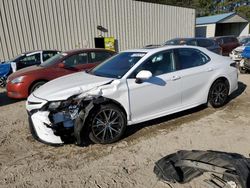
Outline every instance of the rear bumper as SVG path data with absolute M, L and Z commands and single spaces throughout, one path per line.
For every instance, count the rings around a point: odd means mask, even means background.
M 37 112 L 31 115 L 28 111 L 28 115 L 29 125 L 30 131 L 32 135 L 37 141 L 47 144 L 55 146 L 60 146 L 64 143 L 61 138 L 60 136 L 55 135 L 53 129 L 49 125 L 50 121 L 49 123 L 48 117 L 46 112 Z
M 13 84 L 10 82 L 8 82 L 6 88 L 7 92 L 7 96 L 11 98 L 19 99 L 23 99 L 28 97 L 28 89 L 26 85 L 26 84 L 23 83 Z

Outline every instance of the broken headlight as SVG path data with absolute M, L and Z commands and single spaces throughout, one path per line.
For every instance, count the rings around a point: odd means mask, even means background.
M 51 102 L 48 107 L 49 110 L 54 110 L 58 108 L 61 104 L 61 101 L 56 101 L 58 102 Z
M 70 106 L 78 106 L 81 100 L 79 99 L 75 99 L 75 95 L 74 97 L 70 97 L 70 98 L 64 101 L 55 101 L 50 103 L 48 107 L 49 110 L 55 110 L 59 108 L 61 109 L 66 108 Z

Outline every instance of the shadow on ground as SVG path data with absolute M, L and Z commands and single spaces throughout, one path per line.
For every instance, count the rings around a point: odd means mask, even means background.
M 153 132 L 153 125 L 157 129 L 161 128 L 164 129 L 172 130 L 177 127 L 185 123 L 198 120 L 211 114 L 217 111 L 211 107 L 212 108 L 208 108 L 206 104 L 197 107 L 180 112 L 169 115 L 166 116 L 141 123 L 133 125 L 127 127 L 125 134 L 122 139 L 128 140 L 132 139 L 138 137 L 138 134 L 134 134 L 138 132 L 145 128 L 150 127 L 150 131 L 146 131 L 149 132 Z M 237 90 L 230 95 L 229 100 L 227 105 L 230 105 L 230 101 L 231 101 L 241 95 L 245 90 L 247 86 L 243 83 L 242 82 L 238 82 L 238 90 Z M 66 144 L 72 144 L 75 142 L 74 138 L 67 138 L 67 140 L 65 140 Z M 86 146 L 94 144 L 87 139 L 86 138 L 86 143 L 83 145 Z M 145 131 L 143 131 L 140 134 L 144 135 Z M 2 95 L 0 92 L 0 97 L 2 97 Z M 5 102 L 5 105 L 9 103 Z M 9 99 L 10 100 L 11 100 L 13 104 L 13 100 Z M 223 109 L 224 107 L 220 108 Z
M 12 99 L 8 97 L 6 91 L 2 91 L 1 93 L 0 91 L 0 107 L 12 104 L 18 102 L 22 101 L 20 100 Z
M 247 86 L 247 85 L 241 82 L 238 82 L 238 89 L 231 94 L 229 98 L 229 102 L 230 101 L 238 97 L 239 96 L 246 90 Z
M 170 124 L 166 127 L 170 128 L 176 127 L 181 124 L 196 120 L 197 120 L 210 114 L 216 111 L 212 107 L 209 111 L 209 109 L 203 112 L 201 111 L 207 108 L 207 105 L 204 104 L 197 107 L 180 112 L 152 120 L 145 122 L 129 126 L 128 127 L 125 134 L 124 138 L 129 137 L 142 129 L 146 127 L 150 127 L 157 124 L 165 124 L 172 120 L 177 120 L 172 123 L 174 124 Z M 238 97 L 246 90 L 247 86 L 247 85 L 241 82 L 238 82 L 238 89 L 231 94 L 229 98 L 228 103 Z M 181 118 L 182 120 L 179 119 Z

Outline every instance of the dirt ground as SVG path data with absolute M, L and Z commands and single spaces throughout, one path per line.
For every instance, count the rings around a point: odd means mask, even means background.
M 0 89 L 0 187 L 88 187 L 92 188 L 121 187 L 145 187 L 149 188 L 170 186 L 158 180 L 153 172 L 154 163 L 159 159 L 164 156 L 182 149 L 189 150 L 193 149 L 206 150 L 214 150 L 238 153 L 248 157 L 250 152 L 250 119 L 249 115 L 250 103 L 250 75 L 240 75 L 239 82 L 239 90 L 232 95 L 230 101 L 225 107 L 218 109 L 200 107 L 180 113 L 137 125 L 132 126 L 128 128 L 125 138 L 119 142 L 111 145 L 91 145 L 87 147 L 79 147 L 73 144 L 69 144 L 61 147 L 54 147 L 42 144 L 34 140 L 29 132 L 26 112 L 25 107 L 25 101 L 8 100 L 4 89 Z M 173 187 L 203 187 L 200 183 L 199 178 L 186 185 L 178 185 L 174 184 Z

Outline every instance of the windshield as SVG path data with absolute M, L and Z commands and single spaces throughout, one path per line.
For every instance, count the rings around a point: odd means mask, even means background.
M 48 67 L 53 65 L 57 63 L 58 61 L 59 60 L 63 58 L 64 58 L 64 56 L 68 55 L 64 53 L 61 53 L 57 54 L 54 56 L 48 59 L 39 66 L 46 67 Z
M 246 46 L 250 46 L 250 42 L 249 42 L 244 45 Z
M 146 53 L 136 52 L 123 52 L 115 56 L 100 64 L 89 72 L 91 74 L 98 76 L 112 78 L 120 78 L 124 75 L 141 59 Z

